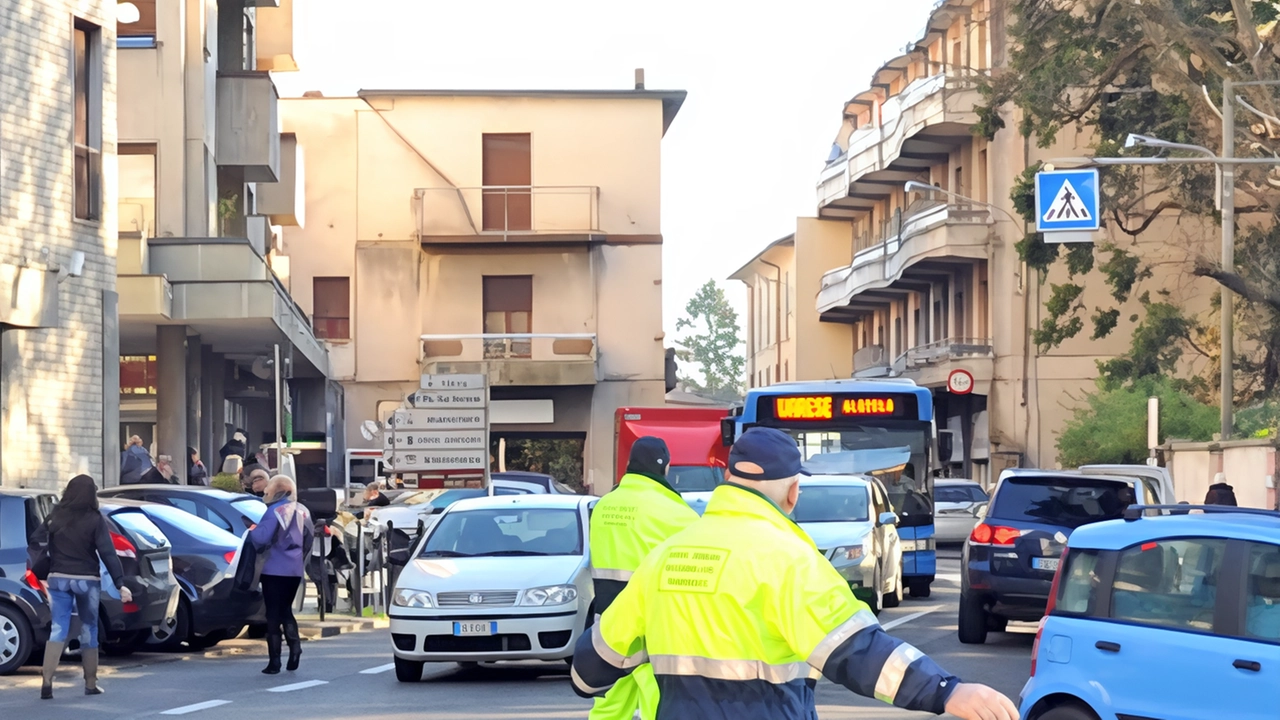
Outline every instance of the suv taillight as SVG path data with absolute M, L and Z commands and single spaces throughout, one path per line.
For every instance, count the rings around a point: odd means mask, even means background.
M 110 535 L 112 542 L 117 554 L 122 557 L 132 558 L 136 558 L 136 548 L 132 542 L 122 535 L 111 531 Z
M 43 595 L 46 592 L 44 586 L 34 573 L 34 571 L 27 569 L 23 577 L 24 582 L 30 587 Z
M 1021 535 L 1021 531 L 1015 528 L 981 523 L 974 527 L 969 538 L 970 543 L 984 545 L 1012 546 Z

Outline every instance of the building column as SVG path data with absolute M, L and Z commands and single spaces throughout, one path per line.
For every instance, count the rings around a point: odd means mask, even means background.
M 210 397 L 211 411 L 210 416 L 211 428 L 210 459 L 205 462 L 218 465 L 217 472 L 221 472 L 221 459 L 218 454 L 227 440 L 225 402 L 225 390 L 226 364 L 224 356 L 214 353 L 212 362 L 205 371 L 210 383 Z
M 222 444 L 214 445 L 215 406 L 213 392 L 213 377 L 221 370 L 210 345 L 201 345 L 200 406 L 199 441 L 197 447 L 209 473 L 210 478 L 222 469 L 216 466 L 217 453 Z M 216 409 L 218 417 L 222 414 L 219 405 Z
M 200 336 L 195 335 L 188 337 L 187 346 L 187 418 L 186 439 L 187 447 L 200 449 L 200 434 L 203 414 L 202 387 L 203 364 Z M 183 458 L 183 468 L 187 468 L 188 458 L 184 447 Z
M 187 444 L 187 356 L 187 327 L 182 325 L 164 325 L 157 328 L 157 402 L 156 439 L 157 455 L 167 455 L 173 458 L 175 476 L 185 483 L 186 463 L 182 462 Z

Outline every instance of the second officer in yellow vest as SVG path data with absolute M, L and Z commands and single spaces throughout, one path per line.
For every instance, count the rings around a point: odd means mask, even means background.
M 604 613 L 627 584 L 633 573 L 653 548 L 698 519 L 698 515 L 666 481 L 671 458 L 665 442 L 655 437 L 640 437 L 630 451 L 627 470 L 617 487 L 598 501 L 592 513 L 590 543 L 596 614 Z M 652 720 L 656 715 L 658 690 L 651 668 L 645 664 L 621 680 L 603 697 L 596 700 L 589 717 L 593 720 L 630 720 L 639 708 L 643 720 Z
M 963 720 L 1018 720 L 1018 710 L 1008 698 L 985 686 L 961 682 L 915 648 L 885 633 L 867 606 L 853 596 L 847 583 L 788 515 L 798 501 L 802 460 L 794 439 L 776 429 L 756 427 L 743 432 L 730 451 L 728 481 L 716 489 L 701 518 L 654 549 L 632 576 L 629 584 L 577 645 L 571 671 L 576 692 L 596 697 L 641 664 L 650 663 L 661 692 L 657 720 L 811 720 L 816 717 L 813 688 L 806 682 L 811 668 L 852 691 L 906 709 L 951 714 Z

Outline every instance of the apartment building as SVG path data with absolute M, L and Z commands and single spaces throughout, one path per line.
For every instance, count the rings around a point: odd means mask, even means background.
M 1046 279 L 1024 268 L 1015 246 L 1025 232 L 1008 196 L 1019 174 L 1038 161 L 1086 154 L 1089 139 L 1079 131 L 1064 130 L 1055 145 L 1045 149 L 1019 135 L 1016 116 L 990 142 L 972 133 L 980 97 L 973 78 L 1003 64 L 1006 18 L 993 0 L 943 0 L 932 10 L 922 35 L 874 73 L 871 83 L 844 105 L 837 139 L 817 182 L 817 220 L 801 219 L 786 252 L 797 266 L 796 312 L 787 325 L 766 298 L 778 272 L 766 263 L 783 250 L 772 245 L 736 274 L 752 295 L 752 383 L 767 384 L 786 377 L 791 366 L 797 379 L 852 375 L 908 377 L 933 390 L 939 428 L 954 431 L 956 471 L 977 478 L 995 478 L 1004 466 L 1054 466 L 1056 435 L 1086 392 L 1093 391 L 1098 362 L 1127 351 L 1138 303 L 1121 308 L 1120 324 L 1108 338 L 1093 341 L 1087 331 L 1045 352 L 1030 342 L 1031 329 L 1040 325 L 1050 284 L 1065 281 L 1065 270 L 1055 268 Z M 1188 280 L 1164 265 L 1148 283 L 1172 292 L 1174 299 L 1195 312 L 1208 308 L 1214 289 L 1212 283 Z M 1212 244 L 1212 232 L 1201 236 L 1173 230 L 1177 218 L 1165 219 L 1169 232 L 1149 232 L 1136 239 L 1123 237 L 1139 253 L 1151 253 L 1173 235 L 1191 246 Z M 1084 281 L 1083 307 L 1113 304 L 1097 272 Z M 971 391 L 960 394 L 947 390 L 954 371 L 972 376 Z M 818 276 L 803 276 L 804 258 L 818 256 L 828 263 Z M 805 334 L 821 332 L 829 341 L 805 343 Z M 768 371 L 771 356 L 782 358 L 782 372 Z M 800 339 L 789 350 L 787 337 Z
M 365 91 L 348 98 L 305 97 L 281 102 L 284 128 L 310 149 L 305 169 L 307 225 L 283 229 L 290 290 L 312 317 L 331 358 L 333 378 L 343 381 L 348 436 L 369 420 L 383 421 L 418 385 L 422 373 L 486 373 L 491 384 L 491 435 L 495 456 L 502 441 L 548 439 L 581 445 L 585 484 L 600 493 L 612 487 L 614 410 L 621 405 L 661 405 L 667 390 L 661 308 L 660 145 L 686 94 L 645 90 L 641 79 L 632 91 Z
M 0 485 L 57 489 L 78 472 L 101 478 L 106 467 L 118 466 L 117 430 L 110 418 L 115 409 L 114 386 L 116 230 L 115 225 L 116 102 L 114 0 L 0 0 L 0 205 Z
M 119 200 L 113 228 L 119 235 L 119 319 L 120 435 L 139 435 L 159 454 L 179 459 L 174 469 L 185 476 L 187 447 L 197 448 L 215 473 L 221 447 L 235 429 L 245 430 L 251 452 L 278 438 L 293 445 L 303 484 L 324 485 L 323 467 L 342 478 L 341 436 L 332 442 L 335 414 L 340 411 L 340 386 L 329 383 L 329 353 L 313 332 L 312 323 L 277 276 L 281 227 L 303 224 L 303 149 L 293 135 L 281 134 L 279 100 L 272 73 L 296 70 L 294 0 L 132 0 L 133 13 L 121 14 L 116 28 L 119 84 Z

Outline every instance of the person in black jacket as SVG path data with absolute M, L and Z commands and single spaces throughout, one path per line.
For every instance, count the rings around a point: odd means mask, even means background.
M 1233 487 L 1226 482 L 1224 473 L 1217 473 L 1214 479 L 1214 483 L 1210 485 L 1204 503 L 1206 505 L 1216 505 L 1237 506 L 1237 501 Z
M 77 611 L 82 627 L 80 638 L 86 695 L 97 695 L 103 692 L 97 684 L 98 656 L 98 609 L 101 586 L 99 559 L 105 565 L 124 603 L 132 602 L 131 592 L 124 584 L 124 572 L 113 545 L 106 519 L 99 512 L 96 483 L 88 475 L 78 475 L 68 483 L 60 501 L 32 538 L 33 546 L 47 546 L 49 559 L 48 588 L 51 600 L 52 625 L 43 660 L 42 699 L 51 699 L 55 671 L 66 644 L 73 608 Z

